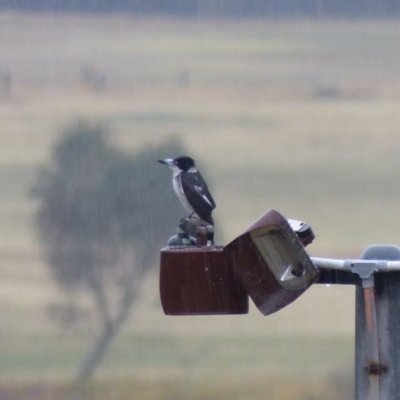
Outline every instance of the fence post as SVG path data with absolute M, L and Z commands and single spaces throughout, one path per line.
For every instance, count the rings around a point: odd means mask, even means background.
M 362 286 L 356 285 L 356 316 L 355 361 L 355 400 L 400 400 L 400 279 L 400 272 L 375 273 L 375 295 L 379 350 L 379 365 L 371 365 L 371 360 L 369 360 L 367 328 L 365 313 L 364 294 Z M 362 259 L 395 261 L 400 259 L 400 246 L 379 246 L 375 245 L 367 248 L 363 254 Z M 369 374 L 375 375 L 379 380 L 379 395 L 377 399 L 369 397 Z

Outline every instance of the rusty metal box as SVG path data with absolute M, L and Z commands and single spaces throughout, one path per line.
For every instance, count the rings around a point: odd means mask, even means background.
M 248 296 L 242 284 L 236 276 L 232 266 L 228 263 L 221 246 L 173 246 L 162 248 L 160 255 L 160 292 L 163 309 L 166 315 L 210 315 L 233 314 L 248 314 Z

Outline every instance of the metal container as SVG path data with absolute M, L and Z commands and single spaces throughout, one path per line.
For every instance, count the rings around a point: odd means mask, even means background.
M 201 315 L 244 314 L 248 313 L 248 297 L 243 286 L 237 277 L 232 267 L 228 262 L 221 246 L 172 246 L 161 249 L 160 272 L 160 295 L 164 313 L 168 315 Z
M 235 272 L 259 310 L 265 315 L 271 314 L 283 308 L 295 300 L 302 294 L 318 279 L 319 273 L 307 254 L 301 241 L 287 221 L 281 214 L 274 210 L 270 210 L 261 217 L 241 235 L 225 247 L 224 251 L 229 264 L 233 266 Z

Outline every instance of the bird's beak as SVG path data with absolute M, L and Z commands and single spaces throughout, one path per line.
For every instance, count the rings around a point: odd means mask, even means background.
M 174 165 L 173 163 L 173 159 L 164 159 L 162 160 L 157 160 L 159 163 L 164 164 L 168 166 L 170 166 Z

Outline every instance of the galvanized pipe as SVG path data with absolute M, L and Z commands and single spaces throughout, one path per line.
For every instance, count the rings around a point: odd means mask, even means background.
M 351 263 L 362 263 L 366 261 L 366 260 L 349 259 L 345 260 L 315 257 L 310 257 L 311 260 L 317 268 L 336 270 L 347 271 L 351 271 Z M 400 271 L 400 261 L 390 261 L 382 260 L 378 263 L 379 260 L 376 260 L 376 263 L 379 264 L 378 269 L 379 272 L 383 272 Z
M 317 268 L 327 269 L 340 270 L 345 270 L 345 260 L 334 259 L 324 258 L 314 257 L 310 257 L 312 261 Z

